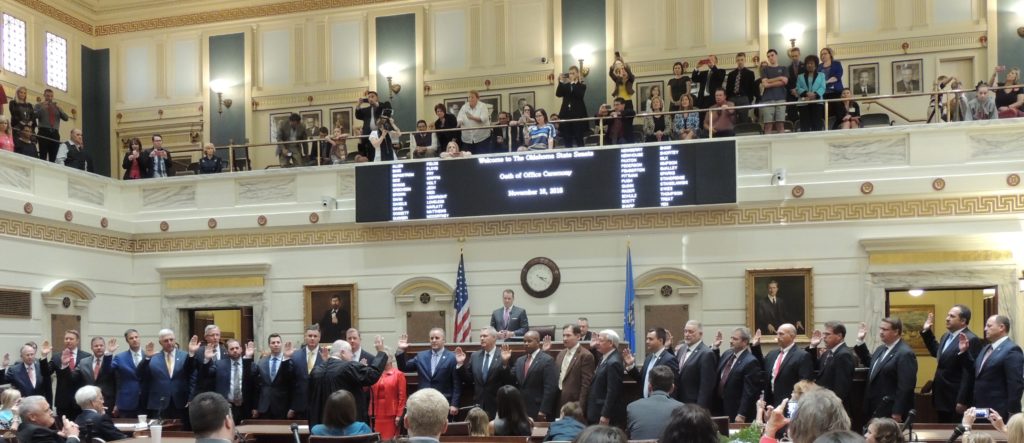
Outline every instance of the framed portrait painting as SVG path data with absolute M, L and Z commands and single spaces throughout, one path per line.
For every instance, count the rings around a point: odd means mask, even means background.
M 322 127 L 322 110 L 305 110 L 299 112 L 302 124 L 306 129 L 308 137 L 316 137 L 319 133 L 319 128 Z
M 304 319 L 306 325 L 319 324 L 322 343 L 331 343 L 336 340 L 345 338 L 345 332 L 350 328 L 358 328 L 358 313 L 356 287 L 354 284 L 304 286 Z
M 449 113 L 457 117 L 459 112 L 463 105 L 465 105 L 468 98 L 462 97 L 460 98 L 452 98 L 444 100 L 444 105 L 448 113 Z
M 354 112 L 352 107 L 344 107 L 342 108 L 334 108 L 330 110 L 331 126 L 328 128 L 332 133 L 334 128 L 340 128 L 343 134 L 352 134 L 352 125 Z
M 286 112 L 284 113 L 280 113 L 270 114 L 270 118 L 269 129 L 270 134 L 269 139 L 270 143 L 274 143 L 278 142 L 278 132 L 281 127 L 286 124 L 289 118 L 290 113 Z
M 512 117 L 513 120 L 519 120 L 524 106 L 528 105 L 535 109 L 535 92 L 517 92 L 509 94 L 509 99 Z
M 850 65 L 848 70 L 850 74 L 847 84 L 855 96 L 874 96 L 879 94 L 878 88 L 879 82 L 879 63 L 869 63 L 863 64 Z
M 889 310 L 889 316 L 898 318 L 903 322 L 902 338 L 914 351 L 916 355 L 930 355 L 921 333 L 924 324 L 929 314 L 936 312 L 936 307 L 933 305 L 890 305 Z
M 501 111 L 501 95 L 488 95 L 486 96 L 480 96 L 480 102 L 484 104 L 488 107 L 490 116 L 490 122 L 497 122 L 499 112 Z
M 664 102 L 664 97 L 663 93 L 664 89 L 664 82 L 660 81 L 651 81 L 645 82 L 637 83 L 637 91 L 636 98 L 638 102 L 636 107 L 642 112 L 649 112 L 649 106 L 648 102 L 652 95 L 652 91 L 657 96 L 661 97 Z M 667 110 L 667 106 L 663 107 Z
M 923 59 L 918 59 L 914 60 L 893 61 L 892 66 L 893 94 L 906 94 L 923 92 Z
M 814 325 L 813 320 L 813 280 L 812 268 L 795 268 L 791 269 L 766 269 L 746 270 L 747 326 L 753 331 L 760 329 L 765 342 L 774 342 L 779 327 L 784 324 L 791 324 L 796 328 L 798 336 L 809 337 Z

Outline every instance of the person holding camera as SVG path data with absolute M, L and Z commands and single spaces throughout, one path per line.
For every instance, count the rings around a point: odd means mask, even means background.
M 394 140 L 400 137 L 401 133 L 393 119 L 393 111 L 390 107 L 382 110 L 380 118 L 376 121 L 377 129 L 371 131 L 367 140 L 372 148 L 367 156 L 369 162 L 390 161 L 395 160 Z
M 560 118 L 571 119 L 586 118 L 588 114 L 584 98 L 586 91 L 586 86 L 583 82 L 578 67 L 572 65 L 567 73 L 561 75 L 556 91 L 556 96 L 562 98 L 562 103 L 559 112 Z M 588 122 L 564 122 L 560 128 L 562 132 L 566 147 L 584 147 L 584 139 L 588 126 Z
M 493 149 L 491 138 L 491 131 L 487 129 L 473 129 L 490 126 L 490 111 L 487 105 L 480 102 L 478 92 L 472 89 L 469 93 L 468 102 L 460 109 L 457 119 L 460 127 L 464 129 L 461 134 L 462 144 L 462 149 L 471 152 L 475 155 L 492 153 Z
M 299 114 L 295 113 L 291 113 L 287 122 L 279 127 L 278 132 L 277 141 L 280 143 L 276 150 L 276 154 L 279 159 L 280 167 L 284 168 L 303 165 L 303 157 L 302 153 L 306 150 L 304 141 L 309 138 L 305 126 L 301 124 L 301 118 Z
M 393 109 L 390 102 L 380 102 L 377 92 L 373 91 L 367 91 L 364 97 L 360 99 L 355 112 L 355 117 L 363 122 L 361 135 L 368 136 L 374 131 L 379 129 L 379 122 L 384 111 Z M 360 155 L 367 157 L 369 161 L 374 161 L 374 148 L 368 138 L 364 136 L 359 145 L 359 151 Z

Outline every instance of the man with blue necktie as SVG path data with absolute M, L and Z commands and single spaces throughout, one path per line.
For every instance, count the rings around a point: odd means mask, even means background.
M 437 390 L 443 394 L 450 404 L 450 414 L 454 416 L 458 413 L 458 406 L 461 393 L 461 382 L 457 371 L 455 354 L 445 348 L 445 331 L 440 328 L 434 328 L 429 331 L 430 350 L 419 352 L 412 358 L 405 352 L 409 345 L 407 334 L 402 334 L 397 345 L 396 360 L 398 369 L 404 372 L 417 372 L 419 382 L 418 389 L 432 388 Z
M 137 373 L 137 368 L 144 358 L 141 347 L 140 335 L 136 329 L 129 329 L 123 334 L 130 349 L 114 356 L 111 363 L 111 367 L 114 372 L 117 389 L 115 404 L 111 416 L 122 418 L 136 418 L 140 412 L 146 412 L 142 400 L 141 374 Z
M 270 355 L 264 358 L 255 366 L 254 375 L 256 382 L 256 395 L 258 402 L 252 411 L 252 418 L 273 419 L 285 419 L 291 404 L 293 370 L 292 366 L 293 346 L 290 341 L 282 346 L 282 340 L 280 334 L 274 333 L 268 337 L 268 344 L 270 348 Z
M 969 381 L 973 376 L 972 368 L 964 368 L 958 360 L 958 344 L 960 335 L 965 335 L 970 345 L 969 352 L 976 359 L 983 345 L 981 341 L 968 327 L 971 317 L 971 310 L 965 305 L 957 304 L 950 309 L 945 320 L 947 331 L 937 343 L 933 327 L 935 319 L 934 313 L 929 313 L 921 332 L 921 336 L 929 352 L 938 361 L 933 381 L 931 398 L 937 414 L 938 422 L 945 423 L 960 423 L 965 410 L 971 406 L 970 401 Z
M 914 408 L 914 392 L 918 367 L 916 356 L 910 346 L 901 339 L 903 327 L 902 321 L 896 317 L 886 317 L 881 320 L 879 327 L 879 337 L 882 342 L 870 355 L 864 340 L 867 334 L 867 323 L 861 323 L 857 336 L 858 344 L 853 348 L 856 354 L 869 369 L 863 412 L 873 417 L 889 417 L 898 422 L 902 422 L 908 412 Z
M 188 421 L 187 405 L 195 377 L 195 353 L 199 346 L 199 336 L 193 336 L 188 344 L 188 353 L 176 348 L 175 333 L 169 329 L 162 329 L 157 336 L 162 350 L 156 351 L 153 342 L 147 344 L 145 350 L 146 356 L 136 369 L 142 376 L 143 385 L 148 386 L 147 408 L 150 418 L 163 419 L 182 419 Z
M 1009 317 L 1002 315 L 993 315 L 986 320 L 985 335 L 989 342 L 980 352 L 980 356 L 976 359 L 970 354 L 970 343 L 966 335 L 960 335 L 958 339 L 959 360 L 963 367 L 970 370 L 974 377 L 967 381 L 973 396 L 972 405 L 980 410 L 986 408 L 996 411 L 1002 417 L 1008 417 L 1022 411 L 1021 399 L 1024 394 L 1024 351 L 1008 336 L 1011 326 Z
M 627 373 L 642 386 L 642 397 L 647 398 L 650 394 L 650 386 L 648 379 L 651 370 L 656 366 L 662 365 L 668 366 L 675 375 L 678 366 L 678 362 L 675 356 L 667 350 L 668 333 L 664 328 L 656 327 L 648 330 L 645 340 L 646 354 L 642 369 L 635 366 L 635 358 L 628 348 L 622 349 L 623 361 Z

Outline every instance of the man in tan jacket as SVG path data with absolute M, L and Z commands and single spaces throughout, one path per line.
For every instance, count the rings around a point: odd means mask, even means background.
M 563 328 L 563 340 L 565 348 L 559 352 L 555 360 L 556 367 L 559 371 L 558 387 L 560 392 L 557 406 L 557 410 L 567 403 L 574 401 L 579 403 L 583 409 L 586 405 L 591 382 L 595 372 L 596 365 L 594 355 L 588 350 L 583 348 L 580 344 L 582 333 L 581 326 L 570 324 Z

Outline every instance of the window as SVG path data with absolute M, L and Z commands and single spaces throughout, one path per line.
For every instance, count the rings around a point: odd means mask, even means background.
M 4 69 L 22 76 L 27 76 L 26 49 L 26 26 L 25 22 L 7 14 L 3 14 L 3 21 L 2 45 L 3 67 Z
M 66 39 L 50 33 L 46 33 L 46 84 L 51 87 L 56 88 L 62 91 L 67 91 L 67 43 Z

